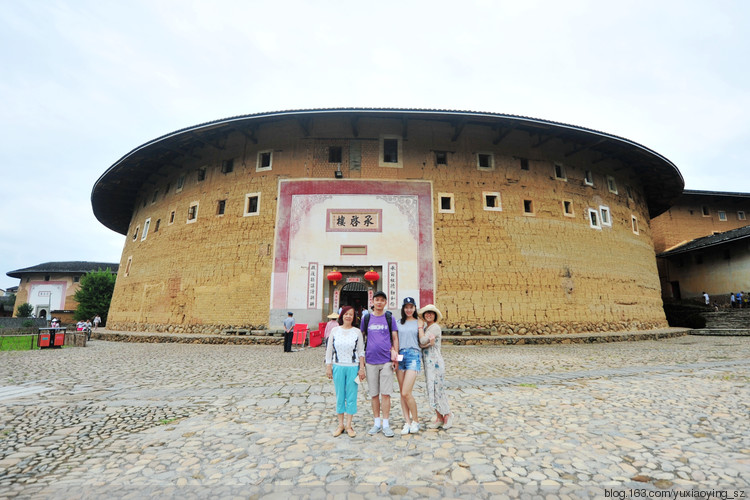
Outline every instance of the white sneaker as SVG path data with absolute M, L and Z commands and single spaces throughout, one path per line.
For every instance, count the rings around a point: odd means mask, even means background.
M 410 430 L 411 428 L 409 423 L 405 423 L 401 431 L 401 435 L 406 435 L 410 433 Z
M 420 426 L 418 422 L 414 421 L 411 424 L 410 429 L 410 433 L 413 434 L 419 433 L 420 429 Z
M 450 429 L 453 425 L 455 420 L 455 416 L 454 412 L 451 412 L 445 420 L 445 422 L 443 426 L 443 429 Z

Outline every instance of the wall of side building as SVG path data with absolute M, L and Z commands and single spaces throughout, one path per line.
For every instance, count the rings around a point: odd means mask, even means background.
M 135 330 L 217 332 L 226 326 L 277 327 L 271 315 L 271 289 L 277 240 L 279 204 L 280 180 L 323 179 L 335 184 L 334 172 L 340 168 L 344 179 L 365 181 L 430 182 L 432 191 L 432 247 L 425 250 L 434 254 L 434 300 L 445 316 L 447 326 L 496 326 L 501 332 L 528 333 L 616 330 L 665 326 L 651 230 L 641 182 L 633 170 L 614 161 L 600 161 L 585 151 L 567 158 L 562 144 L 552 141 L 539 148 L 526 133 L 513 132 L 495 145 L 496 134 L 490 127 L 467 125 L 454 142 L 455 129 L 445 123 L 410 120 L 406 137 L 401 120 L 367 119 L 358 123 L 358 136 L 353 138 L 350 120 L 316 118 L 307 137 L 293 119 L 261 125 L 256 132 L 257 144 L 240 133 L 231 133 L 223 150 L 207 146 L 179 166 L 165 164 L 139 192 L 124 247 L 109 317 L 109 328 Z M 383 138 L 397 138 L 399 163 L 383 165 Z M 329 147 L 341 147 L 341 164 L 329 162 Z M 248 199 L 257 199 L 257 213 L 248 214 Z M 261 166 L 265 152 L 271 152 L 271 168 Z M 316 312 L 322 320 L 328 311 L 322 302 Z M 487 168 L 478 167 L 480 153 L 489 162 Z M 585 182 L 586 171 L 591 172 L 593 186 Z M 327 286 L 322 276 L 317 286 Z M 291 288 L 307 283 L 287 283 Z M 224 214 L 217 213 L 223 200 Z

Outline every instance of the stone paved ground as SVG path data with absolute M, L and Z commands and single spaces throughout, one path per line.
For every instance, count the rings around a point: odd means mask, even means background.
M 687 336 L 668 340 L 601 344 L 445 348 L 451 399 L 459 419 L 453 430 L 431 430 L 403 437 L 367 436 L 371 411 L 362 385 L 355 425 L 357 437 L 330 437 L 335 424 L 333 387 L 323 374 L 321 348 L 283 354 L 279 346 L 140 344 L 92 341 L 87 348 L 0 353 L 0 498 L 208 498 L 373 498 L 389 496 L 408 498 L 661 498 L 695 490 L 735 498 L 750 494 L 750 338 Z M 425 419 L 430 417 L 421 378 L 416 390 L 418 406 Z M 393 409 L 393 427 L 398 431 L 402 424 L 400 408 Z

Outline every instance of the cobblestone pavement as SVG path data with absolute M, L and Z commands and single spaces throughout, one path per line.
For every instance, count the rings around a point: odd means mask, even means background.
M 402 436 L 397 433 L 403 423 L 396 393 L 391 420 L 397 435 L 391 439 L 366 434 L 373 421 L 364 383 L 361 388 L 355 438 L 330 436 L 335 424 L 333 386 L 324 376 L 321 347 L 284 355 L 280 346 L 137 344 L 93 341 L 85 348 L 0 353 L 0 498 L 174 498 L 374 498 L 388 496 L 407 498 L 673 498 L 679 491 L 734 498 L 750 496 L 750 338 L 686 336 L 669 340 L 600 344 L 481 347 L 445 347 L 450 399 L 458 417 L 455 428 Z M 415 393 L 423 422 L 431 418 L 421 374 Z

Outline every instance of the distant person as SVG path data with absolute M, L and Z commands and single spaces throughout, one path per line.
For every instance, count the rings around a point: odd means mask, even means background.
M 97 314 L 94 318 L 93 322 L 94 328 L 95 329 L 97 329 L 101 323 L 101 317 Z
M 738 308 L 742 308 L 743 294 L 742 290 L 741 292 L 740 290 L 738 293 L 737 291 L 736 298 L 737 306 Z
M 339 316 L 337 313 L 332 313 L 327 316 L 328 320 L 324 332 L 324 342 L 326 343 L 326 347 L 332 331 L 335 327 L 339 326 L 338 320 Z
M 703 297 L 706 305 L 709 305 L 710 303 L 710 299 L 708 294 L 704 291 L 703 292 Z
M 293 331 L 295 325 L 295 321 L 293 317 L 293 312 L 288 312 L 288 316 L 283 322 L 285 330 L 284 337 L 284 352 L 292 352 Z
M 373 298 L 373 311 L 363 317 L 360 328 L 365 338 L 366 377 L 373 412 L 374 424 L 367 434 L 373 435 L 382 431 L 384 436 L 393 437 L 394 433 L 390 426 L 389 417 L 391 405 L 391 395 L 393 388 L 393 375 L 396 364 L 399 345 L 398 332 L 398 327 L 391 312 L 384 309 L 387 303 L 387 295 L 382 291 L 377 291 Z
M 732 292 L 730 292 L 730 307 L 733 308 L 737 307 L 735 294 Z

